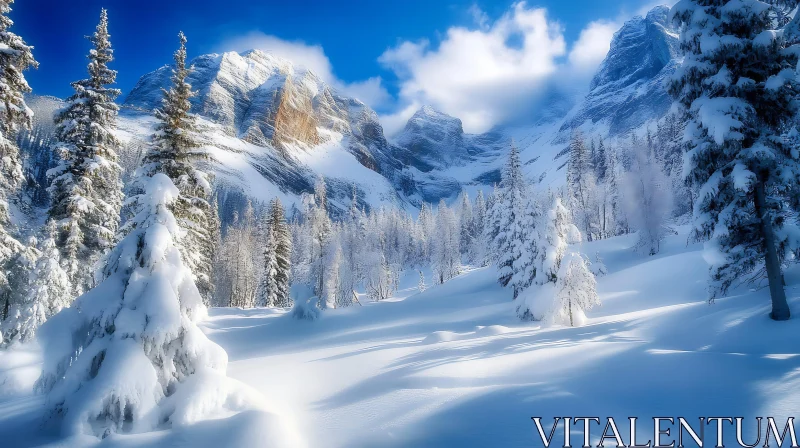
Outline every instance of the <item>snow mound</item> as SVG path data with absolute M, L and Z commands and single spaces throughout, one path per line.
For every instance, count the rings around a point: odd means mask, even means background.
M 38 346 L 34 341 L 30 343 L 11 345 L 7 350 L 0 350 L 0 396 L 20 395 L 21 394 L 30 393 L 33 389 L 33 385 L 41 370 L 41 353 Z
M 500 325 L 491 325 L 489 326 L 480 326 L 476 327 L 475 335 L 478 337 L 493 336 L 500 335 L 508 333 L 512 331 L 510 328 Z

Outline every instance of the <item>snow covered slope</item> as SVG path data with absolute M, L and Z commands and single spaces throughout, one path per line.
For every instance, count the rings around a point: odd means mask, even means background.
M 786 419 L 800 406 L 797 372 L 800 367 L 800 319 L 777 323 L 767 318 L 770 306 L 767 291 L 741 288 L 710 306 L 706 301 L 706 268 L 701 245 L 686 245 L 686 229 L 667 240 L 660 255 L 649 257 L 633 253 L 634 234 L 582 245 L 584 253 L 601 255 L 610 273 L 597 279 L 602 306 L 589 312 L 586 327 L 548 327 L 518 321 L 509 292 L 497 286 L 492 268 L 477 269 L 418 295 L 412 286 L 390 301 L 328 311 L 318 322 L 295 321 L 283 310 L 212 309 L 204 331 L 229 354 L 228 375 L 260 391 L 275 412 L 305 439 L 282 446 L 336 447 L 540 447 L 530 416 L 612 416 L 623 422 L 629 416 L 682 416 L 694 423 L 697 416 L 732 415 L 745 417 L 745 438 L 754 440 L 755 415 Z M 40 425 L 41 401 L 25 389 L 36 375 L 37 357 L 35 349 L 0 354 L 0 382 L 9 385 L 0 396 L 0 438 L 18 448 L 56 441 L 58 436 Z M 116 437 L 106 440 L 103 446 L 142 446 L 186 440 L 194 446 L 269 446 L 272 430 L 259 430 L 260 416 L 243 414 L 188 427 L 145 435 Z M 795 267 L 787 273 L 787 291 L 793 311 L 800 314 L 800 271 Z M 75 442 L 71 446 L 94 446 L 94 442 Z M 591 428 L 595 445 L 601 429 Z M 416 273 L 405 280 L 408 285 L 416 284 Z M 733 438 L 732 427 L 726 427 L 726 438 Z M 708 444 L 715 431 L 706 430 Z

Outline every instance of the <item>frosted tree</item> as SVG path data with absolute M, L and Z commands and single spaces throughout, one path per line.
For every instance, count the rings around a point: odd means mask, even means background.
M 433 242 L 432 256 L 433 268 L 436 283 L 441 284 L 460 274 L 461 270 L 460 253 L 460 234 L 458 221 L 453 211 L 449 209 L 443 199 L 439 203 L 436 219 L 436 232 Z
M 27 107 L 23 94 L 32 92 L 22 72 L 32 67 L 37 69 L 38 65 L 33 56 L 30 47 L 17 35 L 10 31 L 13 21 L 8 17 L 13 0 L 0 0 L 0 45 L 3 49 L 0 53 L 0 290 L 6 288 L 7 281 L 3 267 L 14 253 L 22 249 L 21 244 L 13 238 L 8 214 L 9 210 L 9 200 L 22 183 L 23 177 L 22 165 L 18 148 L 15 142 L 16 134 L 20 127 L 30 128 L 33 112 Z
M 278 245 L 275 230 L 271 225 L 267 227 L 263 254 L 264 262 L 260 290 L 261 294 L 260 303 L 267 307 L 275 307 L 279 303 L 277 275 L 278 275 L 277 249 Z
M 174 55 L 175 66 L 172 71 L 170 90 L 163 89 L 162 107 L 155 112 L 158 122 L 150 150 L 145 158 L 141 174 L 146 177 L 159 172 L 168 175 L 180 192 L 180 197 L 170 205 L 179 224 L 187 233 L 178 244 L 185 263 L 195 277 L 195 281 L 204 300 L 209 301 L 213 293 L 211 273 L 215 247 L 215 227 L 218 221 L 213 214 L 210 202 L 212 191 L 208 175 L 199 169 L 197 165 L 208 160 L 208 154 L 198 139 L 195 117 L 190 113 L 190 100 L 195 94 L 187 80 L 192 68 L 186 65 L 186 37 L 179 33 L 180 46 Z
M 573 220 L 581 226 L 581 230 L 585 233 L 590 241 L 595 225 L 592 207 L 595 182 L 591 160 L 591 153 L 585 142 L 583 135 L 580 131 L 575 131 L 570 139 L 569 148 L 569 157 L 567 165 L 567 185 L 569 196 L 569 206 L 573 216 Z
M 419 271 L 418 292 L 423 292 L 427 289 L 427 285 L 426 285 L 424 273 L 420 270 Z
M 556 284 L 563 259 L 567 252 L 569 236 L 579 233 L 571 221 L 569 212 L 563 205 L 560 198 L 556 197 L 552 201 L 552 206 L 543 214 L 537 232 L 535 257 L 530 268 L 525 272 L 529 275 L 535 273 L 533 281 L 521 296 L 521 300 L 517 308 L 517 315 L 524 320 L 542 320 L 550 308 L 546 294 L 541 294 L 542 290 L 547 290 L 547 288 L 536 288 Z
M 514 263 L 520 256 L 518 242 L 524 240 L 523 217 L 527 203 L 528 187 L 522 171 L 522 167 L 517 147 L 512 143 L 507 162 L 503 170 L 501 181 L 496 191 L 496 196 L 492 208 L 487 231 L 492 239 L 491 247 L 497 258 L 498 280 L 502 286 L 507 286 L 511 281 L 515 273 L 514 268 Z M 519 291 L 515 291 L 515 297 Z
M 513 252 L 518 255 L 513 263 L 512 267 L 514 274 L 510 282 L 514 292 L 514 299 L 518 297 L 519 293 L 531 286 L 536 277 L 539 266 L 539 255 L 540 235 L 542 224 L 542 214 L 540 202 L 533 194 L 529 194 L 526 205 L 521 216 L 519 237 L 514 240 Z
M 248 308 L 254 307 L 258 304 L 257 297 L 260 271 L 259 264 L 261 254 L 258 249 L 254 210 L 249 202 L 242 217 L 234 212 L 234 221 L 228 228 L 220 249 L 223 265 L 222 281 L 218 284 L 216 290 L 217 298 L 216 302 L 226 306 Z
M 10 342 L 16 341 L 25 342 L 32 339 L 40 326 L 49 318 L 71 304 L 73 290 L 68 276 L 59 263 L 60 254 L 55 241 L 57 234 L 57 227 L 53 221 L 49 221 L 46 227 L 46 234 L 39 245 L 36 259 L 27 275 L 27 284 L 19 291 L 22 298 L 9 314 L 10 318 L 4 321 L 2 325 L 4 340 Z
M 341 290 L 340 285 L 340 275 L 342 264 L 342 252 L 341 247 L 337 238 L 330 238 L 327 247 L 325 251 L 326 257 L 324 261 L 326 267 L 323 282 L 322 296 L 320 299 L 321 309 L 330 309 L 337 308 L 344 300 L 349 301 L 352 296 L 340 297 Z
M 796 186 L 800 180 L 797 148 L 782 137 L 785 130 L 793 126 L 796 113 L 798 46 L 788 42 L 775 13 L 785 6 L 789 11 L 797 6 L 797 2 L 760 1 L 682 0 L 672 8 L 672 16 L 682 27 L 680 45 L 684 53 L 683 63 L 672 79 L 670 91 L 687 115 L 685 173 L 699 194 L 693 210 L 695 235 L 699 240 L 708 240 L 706 258 L 712 261 L 711 270 L 710 300 L 723 296 L 735 282 L 767 278 L 772 302 L 771 318 L 786 321 L 790 316 L 782 279 L 781 264 L 791 249 L 797 247 L 798 229 L 788 207 L 800 203 Z
M 485 231 L 487 220 L 487 205 L 484 196 L 483 191 L 479 189 L 473 209 L 473 228 L 472 233 L 474 237 L 475 262 L 482 266 L 487 266 L 489 262 L 489 258 L 488 251 L 486 246 Z
M 562 260 L 555 287 L 555 294 L 552 306 L 545 318 L 549 322 L 567 325 L 574 327 L 583 325 L 586 319 L 585 312 L 601 304 L 596 289 L 596 279 L 589 266 L 589 262 L 579 253 L 570 253 Z
M 625 174 L 623 178 L 623 201 L 627 219 L 633 230 L 637 231 L 637 241 L 634 247 L 637 251 L 650 255 L 654 255 L 659 252 L 661 241 L 673 231 L 666 224 L 672 209 L 672 192 L 671 185 L 658 162 L 642 148 L 635 152 L 635 160 L 631 171 Z
M 469 263 L 473 263 L 476 259 L 475 236 L 474 231 L 475 229 L 473 208 L 466 190 L 462 190 L 459 198 L 460 202 L 458 212 L 460 240 L 460 244 L 461 252 Z
M 57 244 L 61 253 L 62 265 L 68 274 L 76 296 L 94 286 L 96 264 L 112 246 L 119 223 L 123 197 L 120 177 L 122 170 L 118 162 L 117 150 L 120 144 L 115 134 L 118 107 L 114 101 L 121 91 L 111 87 L 116 81 L 116 72 L 107 67 L 114 58 L 109 38 L 107 12 L 103 9 L 95 33 L 89 38 L 94 48 L 89 52 L 88 78 L 71 83 L 75 93 L 67 99 L 67 106 L 56 115 L 57 152 L 60 160 L 57 166 L 49 171 L 51 203 L 48 217 L 58 225 Z
M 264 252 L 264 271 L 262 275 L 262 291 L 263 297 L 261 302 L 267 306 L 284 307 L 290 306 L 289 285 L 291 266 L 292 238 L 286 221 L 282 204 L 278 198 L 274 198 L 270 203 L 268 213 L 267 234 Z
M 327 190 L 324 179 L 319 179 L 315 186 L 314 196 L 306 212 L 311 238 L 311 242 L 309 259 L 311 283 L 315 296 L 322 298 L 323 294 L 325 273 L 326 266 L 325 262 L 329 239 L 331 235 L 331 222 L 327 208 Z
M 200 294 L 176 244 L 184 232 L 170 209 L 170 204 L 179 199 L 179 191 L 165 174 L 155 174 L 145 186 L 143 196 L 138 198 L 141 208 L 134 218 L 136 225 L 111 251 L 104 269 L 104 280 L 49 320 L 41 328 L 38 335 L 44 350 L 43 372 L 36 384 L 37 390 L 47 393 L 47 405 L 55 417 L 61 420 L 62 432 L 68 435 L 85 434 L 104 436 L 117 432 L 146 432 L 169 425 L 187 424 L 227 402 L 227 388 L 222 384 L 228 358 L 224 350 L 209 340 L 195 323 L 207 314 Z M 201 403 L 216 403 L 210 409 Z

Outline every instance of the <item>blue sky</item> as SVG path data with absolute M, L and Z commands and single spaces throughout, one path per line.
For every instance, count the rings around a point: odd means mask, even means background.
M 84 37 L 94 30 L 101 6 L 109 10 L 110 29 L 117 59 L 112 66 L 119 71 L 118 87 L 127 93 L 141 75 L 170 62 L 177 42 L 176 33 L 182 29 L 188 36 L 190 57 L 205 53 L 259 47 L 298 60 L 347 93 L 360 98 L 382 113 L 389 127 L 406 119 L 421 103 L 429 103 L 464 120 L 466 127 L 480 130 L 505 119 L 505 96 L 517 98 L 521 95 L 502 86 L 518 83 L 527 94 L 538 94 L 547 79 L 569 71 L 569 79 L 580 84 L 594 71 L 613 32 L 623 21 L 657 3 L 651 0 L 542 0 L 523 3 L 466 0 L 342 1 L 297 0 L 293 1 L 211 0 L 79 0 L 72 2 L 45 0 L 17 0 L 13 7 L 14 30 L 33 46 L 41 68 L 26 75 L 35 92 L 63 97 L 71 93 L 70 82 L 84 77 L 88 42 Z M 477 55 L 474 61 L 464 61 L 473 52 Z

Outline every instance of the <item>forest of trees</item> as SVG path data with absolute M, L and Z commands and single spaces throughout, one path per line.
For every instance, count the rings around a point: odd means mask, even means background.
M 797 250 L 795 227 L 798 204 L 794 97 L 796 80 L 787 74 L 797 61 L 793 52 L 779 50 L 792 47 L 798 36 L 786 12 L 793 2 L 775 2 L 764 11 L 745 6 L 732 15 L 716 6 L 684 1 L 673 10 L 676 22 L 683 25 L 682 48 L 688 58 L 669 88 L 677 103 L 667 116 L 630 136 L 605 139 L 574 130 L 566 147 L 565 185 L 555 190 L 536 185 L 534 173 L 524 173 L 520 151 L 511 142 L 500 182 L 486 196 L 480 187 L 435 205 L 422 203 L 415 218 L 404 208 L 360 208 L 355 185 L 350 209 L 333 217 L 329 210 L 326 181 L 322 179 L 289 212 L 277 198 L 266 204 L 245 203 L 229 213 L 234 217 L 222 228 L 213 178 L 200 168 L 207 159 L 191 109 L 185 36 L 180 33 L 171 86 L 155 116 L 160 121 L 150 141 L 138 142 L 135 160 L 119 160 L 120 143 L 115 136 L 117 110 L 113 55 L 105 10 L 92 37 L 86 79 L 72 83 L 74 93 L 56 115 L 53 133 L 29 130 L 31 119 L 22 95 L 30 91 L 21 71 L 38 66 L 24 40 L 8 31 L 10 2 L 3 3 L 4 43 L 17 51 L 0 54 L 5 79 L 4 104 L 11 106 L 2 117 L 2 182 L 0 186 L 0 290 L 3 341 L 31 339 L 40 324 L 102 281 L 111 248 L 137 227 L 138 202 L 151 176 L 164 172 L 182 193 L 169 205 L 182 231 L 176 245 L 206 305 L 245 307 L 290 307 L 297 298 L 319 310 L 359 305 L 363 299 L 379 301 L 391 298 L 405 272 L 418 273 L 420 290 L 448 281 L 470 267 L 496 265 L 500 284 L 510 289 L 522 319 L 541 319 L 558 314 L 543 297 L 546 284 L 563 291 L 562 277 L 570 277 L 569 284 L 592 291 L 592 282 L 578 271 L 602 272 L 602 261 L 568 253 L 568 245 L 636 232 L 635 251 L 654 256 L 675 222 L 685 223 L 693 216 L 695 240 L 713 242 L 719 256 L 711 269 L 711 300 L 723 294 L 739 277 L 751 282 L 769 281 L 776 319 L 788 318 L 781 270 Z M 44 226 L 26 238 L 9 223 L 7 210 L 24 178 L 16 139 L 45 153 L 36 159 L 57 161 L 45 175 L 50 198 L 33 198 L 49 207 Z M 696 44 L 702 31 L 729 23 L 743 23 L 739 44 L 703 49 Z M 748 58 L 760 61 L 761 71 L 739 69 Z M 788 32 L 767 40 L 765 32 L 781 27 Z M 694 20 L 701 10 L 714 19 Z M 753 101 L 753 91 L 768 99 Z M 581 308 L 589 307 L 596 299 L 589 297 Z
M 99 422 L 91 431 L 115 432 L 130 418 L 143 418 L 198 369 L 224 370 L 225 359 L 196 326 L 208 307 L 294 307 L 293 316 L 314 320 L 326 310 L 391 299 L 405 273 L 418 276 L 419 292 L 445 283 L 473 267 L 495 266 L 499 284 L 509 289 L 519 318 L 578 326 L 584 321 L 586 311 L 599 304 L 595 277 L 606 273 L 602 260 L 580 252 L 580 243 L 636 233 L 634 249 L 644 256 L 656 255 L 676 223 L 692 223 L 692 241 L 704 241 L 710 266 L 709 300 L 721 297 L 735 284 L 765 282 L 770 292 L 773 320 L 790 318 L 782 273 L 800 252 L 800 139 L 797 128 L 799 22 L 788 15 L 798 1 L 742 2 L 683 0 L 673 10 L 674 20 L 682 26 L 681 47 L 686 57 L 668 86 L 676 104 L 669 114 L 647 128 L 613 140 L 573 131 L 566 148 L 565 185 L 556 189 L 539 185 L 526 170 L 519 149 L 510 142 L 500 181 L 487 195 L 478 186 L 434 205 L 422 203 L 415 217 L 403 208 L 361 208 L 355 185 L 348 212 L 332 216 L 324 178 L 288 212 L 279 199 L 237 208 L 230 223 L 222 228 L 213 177 L 200 168 L 207 159 L 191 109 L 192 88 L 186 58 L 187 39 L 181 32 L 169 89 L 165 89 L 154 132 L 134 161 L 120 162 L 116 127 L 116 72 L 108 66 L 114 59 L 105 9 L 90 40 L 88 77 L 72 83 L 74 93 L 55 117 L 54 136 L 33 136 L 30 111 L 23 98 L 30 90 L 22 72 L 37 65 L 29 46 L 10 30 L 10 0 L 0 0 L 0 43 L 8 50 L 0 51 L 0 324 L 3 345 L 28 341 L 38 335 L 48 356 L 37 388 L 52 394 L 50 404 L 81 432 L 88 412 Z M 33 198 L 49 208 L 40 228 L 26 234 L 12 224 L 8 210 L 24 179 L 17 138 L 35 139 L 55 166 L 46 173 L 49 198 Z M 124 362 L 151 364 L 158 373 L 141 381 L 148 394 L 119 395 L 93 380 L 99 373 L 116 378 Z M 107 398 L 101 410 L 79 399 L 80 387 Z M 144 414 L 132 417 L 120 411 L 132 402 Z M 150 416 L 173 413 L 168 406 Z

